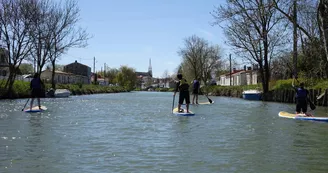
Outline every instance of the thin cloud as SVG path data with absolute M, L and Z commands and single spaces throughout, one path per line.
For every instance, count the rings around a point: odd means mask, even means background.
M 203 29 L 200 29 L 199 32 L 203 35 L 209 39 L 211 39 L 215 37 L 216 36 L 212 33 Z

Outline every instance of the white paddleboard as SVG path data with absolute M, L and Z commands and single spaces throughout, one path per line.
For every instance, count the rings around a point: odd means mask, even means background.
M 32 109 L 28 108 L 23 111 L 29 113 L 40 112 L 45 111 L 48 109 L 44 106 L 41 106 L 41 110 L 40 111 L 39 106 L 34 106 Z

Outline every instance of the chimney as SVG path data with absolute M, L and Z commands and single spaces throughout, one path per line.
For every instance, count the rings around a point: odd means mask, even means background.
M 77 60 L 75 60 L 75 63 L 77 63 Z
M 244 65 L 244 71 L 246 71 L 246 65 Z
M 232 72 L 233 74 L 236 70 L 236 67 L 235 69 L 234 67 Z

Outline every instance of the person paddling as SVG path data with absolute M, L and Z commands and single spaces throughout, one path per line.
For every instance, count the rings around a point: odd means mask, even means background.
M 198 104 L 198 97 L 200 85 L 200 79 L 194 79 L 192 83 L 193 85 L 193 93 L 192 91 L 193 95 L 192 104 L 195 104 L 195 98 L 196 100 L 196 104 Z
M 307 116 L 312 116 L 312 115 L 307 113 L 307 106 L 308 102 L 307 100 L 309 92 L 308 90 L 304 88 L 304 84 L 305 83 L 301 82 L 299 87 L 295 87 L 294 84 L 295 78 L 293 78 L 292 87 L 295 89 L 296 93 L 296 114 L 304 113 Z
M 176 94 L 176 92 L 179 92 L 179 96 L 178 109 L 179 112 L 183 112 L 183 110 L 181 110 L 181 103 L 182 105 L 184 100 L 186 101 L 186 105 L 187 113 L 191 113 L 189 111 L 190 98 L 189 91 L 189 83 L 188 85 L 187 80 L 182 77 L 182 74 L 178 74 L 177 77 L 179 80 L 176 85 L 176 90 L 175 88 L 174 97 Z
M 37 73 L 35 73 L 32 80 L 31 79 L 30 85 L 31 93 L 31 97 L 30 110 L 32 110 L 34 99 L 37 98 L 39 108 L 41 111 L 40 98 L 42 95 L 42 89 L 44 85 L 39 76 Z

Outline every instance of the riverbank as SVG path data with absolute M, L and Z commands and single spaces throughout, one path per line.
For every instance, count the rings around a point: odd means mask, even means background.
M 87 84 L 89 85 L 67 84 L 59 84 L 55 87 L 58 89 L 67 89 L 71 91 L 71 95 L 83 95 L 92 94 L 109 93 L 128 92 L 128 91 L 123 88 L 124 87 L 114 86 L 105 86 L 95 85 Z M 9 98 L 5 96 L 4 97 L 5 91 L 4 89 L 5 81 L 0 81 L 0 99 L 12 99 L 25 98 L 29 98 L 30 96 L 30 84 L 29 82 L 21 81 L 15 81 L 13 88 L 13 92 L 11 97 Z M 45 89 L 47 90 L 51 88 L 51 84 L 45 84 Z
M 269 92 L 262 96 L 263 101 L 268 101 L 288 103 L 295 103 L 295 91 L 292 87 L 292 79 L 287 80 L 282 80 L 274 81 L 270 82 L 270 88 Z M 300 82 L 304 82 L 306 87 L 309 91 L 309 97 L 316 105 L 321 106 L 328 106 L 328 81 L 324 80 L 313 80 L 309 79 L 307 80 L 303 79 L 299 79 Z M 256 85 L 240 86 L 211 86 L 202 88 L 202 92 L 206 92 L 213 96 L 220 96 L 235 97 L 242 98 L 242 91 L 250 89 L 262 89 L 260 84 Z M 317 97 L 322 94 L 322 97 L 318 100 Z

